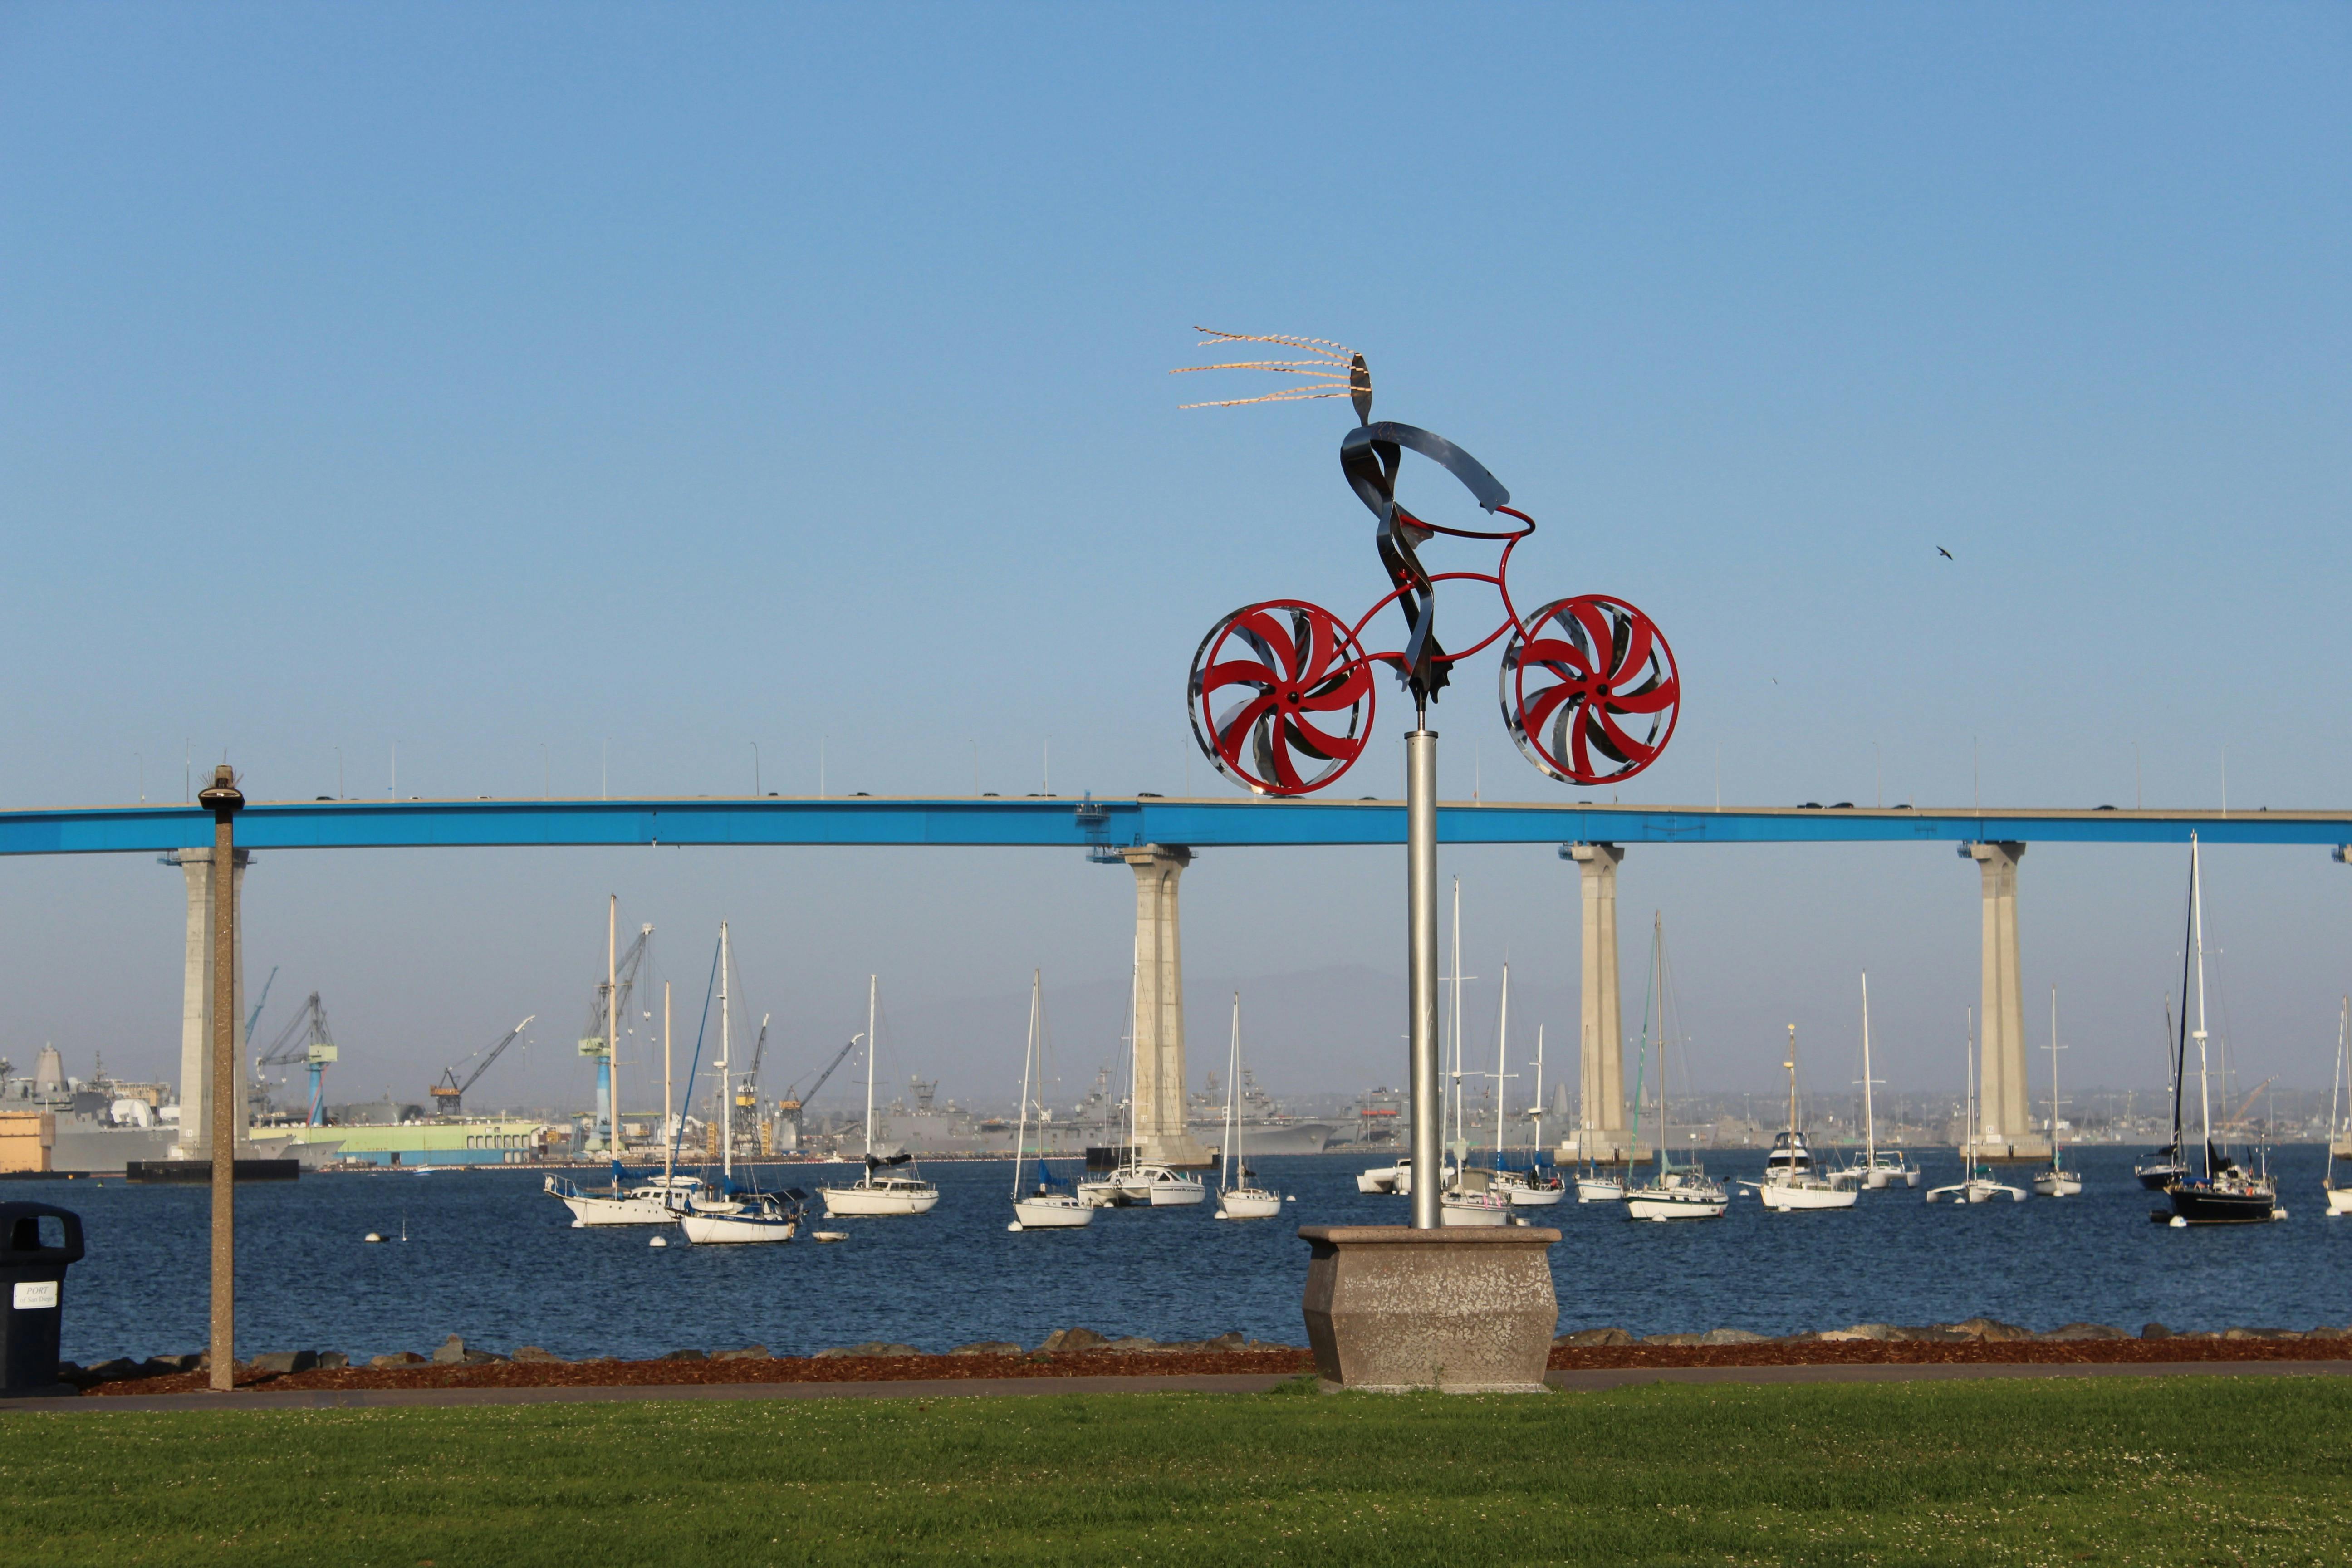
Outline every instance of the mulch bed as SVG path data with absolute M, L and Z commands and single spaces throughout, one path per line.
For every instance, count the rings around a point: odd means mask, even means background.
M 237 1386 L 289 1391 L 634 1385 L 1227 1374 L 1296 1374 L 1314 1371 L 1310 1352 L 1301 1349 L 1222 1352 L 1087 1352 L 1009 1355 L 923 1355 L 749 1359 L 493 1363 L 381 1368 L 341 1368 L 278 1375 L 239 1366 Z M 1548 1363 L 1552 1370 L 1879 1364 L 2059 1364 L 2352 1359 L 2352 1339 L 2209 1339 L 2177 1336 L 2166 1339 L 1974 1342 L 1774 1342 L 1712 1346 L 1638 1344 L 1554 1348 Z M 200 1392 L 208 1386 L 205 1373 L 109 1381 L 84 1391 L 97 1396 Z

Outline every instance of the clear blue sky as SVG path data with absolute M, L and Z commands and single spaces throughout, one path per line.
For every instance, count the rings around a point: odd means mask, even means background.
M 816 785 L 895 794 L 1035 787 L 1047 743 L 1057 792 L 1185 788 L 1184 667 L 1216 615 L 1269 594 L 1356 607 L 1378 590 L 1364 515 L 1336 473 L 1343 404 L 1180 413 L 1193 323 L 1340 338 L 1370 354 L 1384 413 L 1463 441 L 1543 523 L 1518 582 L 1633 598 L 1673 637 L 1689 692 L 1681 731 L 1642 797 L 1768 801 L 1923 799 L 2012 803 L 2220 804 L 2240 806 L 2342 805 L 2347 795 L 2347 197 L 2352 14 L 2339 7 L 16 6 L 0 10 L 0 500 L 11 581 L 2 801 L 178 796 L 184 757 L 234 760 L 259 796 L 388 790 L 394 745 L 403 795 L 595 792 L 644 793 L 743 790 Z M 1125 875 L 1034 856 L 278 856 L 251 882 L 253 962 L 329 995 L 355 1078 L 404 1087 L 531 1010 L 561 1020 L 514 1081 L 563 1086 L 612 889 L 698 987 L 710 931 L 734 919 L 748 977 L 800 1052 L 856 1009 L 870 968 L 907 1008 L 1018 992 L 1033 963 L 1068 985 L 1125 980 Z M 1623 876 L 1629 927 L 1665 910 L 1708 1083 L 1765 1082 L 1791 1017 L 1822 1042 L 1822 1087 L 1848 1079 L 1853 972 L 1869 965 L 1898 1082 L 1957 1081 L 1960 1011 L 1975 997 L 1975 870 L 1935 849 L 1636 851 Z M 152 864 L 58 862 L 4 868 L 5 1052 L 160 1071 L 176 1050 L 178 898 Z M 2155 1080 L 2154 995 L 2174 963 L 2177 857 L 2045 847 L 2024 866 L 2027 984 L 2065 988 L 2077 1079 Z M 2216 855 L 2212 916 L 2248 1068 L 2324 1083 L 2352 924 L 2352 873 L 2308 852 Z M 1202 983 L 1398 959 L 1392 856 L 1208 857 L 1187 881 L 1189 960 Z M 1573 1003 L 1574 879 L 1547 853 L 1462 855 L 1476 946 Z M 1504 740 L 1480 667 L 1440 710 L 1448 793 L 1559 799 Z M 1393 1079 L 1393 1041 L 1301 1009 L 1256 1051 L 1275 1082 Z M 1021 1043 L 936 1031 L 908 1059 L 975 1093 L 1017 1072 Z

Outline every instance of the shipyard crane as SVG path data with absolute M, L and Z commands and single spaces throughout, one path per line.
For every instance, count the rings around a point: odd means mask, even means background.
M 243 1039 L 249 1044 L 279 968 L 274 965 L 247 1018 Z
M 457 1078 L 457 1068 L 466 1065 L 464 1061 L 445 1070 L 442 1080 L 429 1087 L 428 1092 L 433 1098 L 436 1115 L 453 1119 L 460 1114 L 463 1096 L 536 1017 L 534 1014 L 520 1022 L 494 1045 L 467 1059 L 481 1058 L 462 1081 Z
M 743 1075 L 737 1095 L 737 1108 L 742 1110 L 756 1109 L 758 1078 L 772 1015 L 763 1015 L 755 1043 L 753 1058 L 749 1071 Z
M 655 928 L 649 924 L 643 926 L 630 945 L 621 953 L 614 968 L 614 985 L 617 993 L 617 1003 L 608 1008 L 607 985 L 602 979 L 596 983 L 584 1037 L 604 1039 L 606 1050 L 616 1054 L 620 1018 L 625 1017 L 628 1000 Z
M 804 1096 L 795 1093 L 796 1086 L 788 1088 L 777 1105 L 778 1116 L 794 1127 L 794 1142 L 797 1146 L 800 1116 L 806 1101 L 813 1099 L 833 1074 L 864 1039 L 861 1033 L 853 1036 L 818 1075 Z
M 268 1068 L 304 1064 L 308 1073 L 309 1103 L 306 1114 L 307 1125 L 324 1126 L 323 1068 L 338 1059 L 339 1055 L 319 992 L 313 991 L 286 1027 L 255 1060 L 255 1073 L 257 1080 Z

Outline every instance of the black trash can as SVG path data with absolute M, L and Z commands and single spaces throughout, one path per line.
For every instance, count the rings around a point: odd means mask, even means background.
M 83 1226 L 78 1214 L 36 1202 L 0 1203 L 0 1397 L 67 1394 L 73 1390 L 58 1382 L 58 1370 L 61 1337 L 63 1281 L 67 1268 L 85 1257 Z

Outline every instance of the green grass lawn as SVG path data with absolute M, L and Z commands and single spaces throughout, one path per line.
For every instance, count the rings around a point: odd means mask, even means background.
M 794 1563 L 1495 1564 L 1516 1563 L 2342 1563 L 2352 1561 L 2352 1380 L 2175 1377 L 1794 1387 L 1670 1386 L 1540 1396 L 1078 1395 L 896 1402 L 851 1399 L 332 1412 L 0 1415 L 0 1563 L 73 1564 L 646 1565 Z

